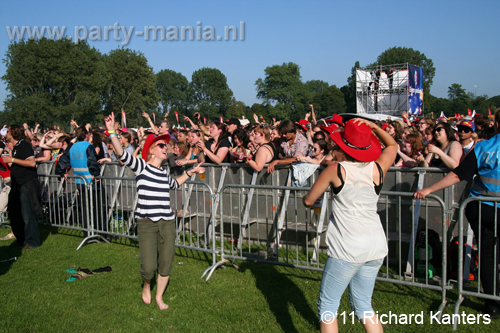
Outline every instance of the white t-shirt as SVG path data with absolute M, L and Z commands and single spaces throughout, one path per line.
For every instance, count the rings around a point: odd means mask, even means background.
M 384 258 L 388 252 L 386 237 L 377 211 L 378 195 L 375 191 L 373 180 L 373 172 L 374 162 L 367 163 L 359 162 L 340 162 L 346 173 L 344 186 L 338 194 L 333 196 L 332 203 L 332 212 L 327 230 L 328 255 L 333 258 L 351 262 L 361 263 Z

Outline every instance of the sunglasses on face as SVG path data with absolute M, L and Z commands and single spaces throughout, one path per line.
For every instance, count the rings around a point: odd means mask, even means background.
M 157 143 L 159 144 L 155 145 L 161 149 L 165 148 L 167 145 L 168 144 L 161 143 Z
M 458 132 L 470 133 L 472 130 L 469 128 L 460 128 L 459 127 Z
M 439 127 L 435 129 L 434 128 L 434 133 L 440 132 L 440 131 L 444 129 L 443 127 Z

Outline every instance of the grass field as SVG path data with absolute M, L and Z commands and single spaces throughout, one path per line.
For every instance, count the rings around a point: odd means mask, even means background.
M 137 242 L 123 238 L 110 244 L 100 243 L 86 245 L 75 251 L 82 239 L 79 232 L 45 226 L 41 228 L 43 243 L 41 247 L 24 252 L 11 241 L 0 241 L 0 261 L 14 257 L 19 259 L 0 263 L 0 286 L 3 296 L 0 302 L 0 332 L 313 332 L 319 330 L 316 305 L 322 273 L 241 261 L 239 271 L 229 265 L 224 269 L 218 269 L 207 283 L 199 277 L 211 263 L 210 256 L 200 252 L 178 249 L 173 274 L 163 300 L 171 307 L 161 312 L 154 303 L 147 305 L 142 302 Z M 385 332 L 452 332 L 452 325 L 432 323 L 429 313 L 438 309 L 440 297 L 438 292 L 385 283 L 377 282 L 373 298 L 374 308 L 381 314 L 423 314 L 423 324 L 384 324 Z M 345 317 L 339 317 L 341 332 L 363 332 L 362 326 L 356 321 L 353 325 L 347 294 L 345 294 L 339 312 L 347 311 Z M 110 265 L 113 271 L 66 283 L 71 274 L 65 270 L 81 267 L 94 269 Z M 460 324 L 457 332 L 500 332 L 500 320 L 487 324 Z M 466 299 L 461 308 L 465 313 L 477 316 L 480 312 L 482 302 L 474 299 Z M 444 312 L 451 315 L 457 294 L 448 292 L 450 305 Z M 8 233 L 10 229 L 0 228 L 0 237 Z

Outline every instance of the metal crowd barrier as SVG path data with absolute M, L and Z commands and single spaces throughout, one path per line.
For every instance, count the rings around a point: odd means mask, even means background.
M 134 214 L 137 203 L 137 192 L 135 176 L 129 168 L 116 163 L 111 163 L 104 166 L 100 175 L 95 183 L 85 185 L 77 184 L 77 179 L 84 183 L 84 177 L 69 175 L 63 177 L 53 174 L 41 174 L 38 168 L 42 191 L 43 216 L 41 222 L 49 225 L 83 231 L 85 237 L 76 249 L 80 249 L 84 244 L 99 241 L 107 241 L 114 237 L 124 237 L 137 239 L 137 233 Z M 215 223 L 211 222 L 215 216 L 212 203 L 215 199 L 214 191 L 207 183 L 196 181 L 190 180 L 177 189 L 172 189 L 170 193 L 172 206 L 177 216 L 178 225 L 176 239 L 176 246 L 206 252 L 212 254 L 212 263 L 216 263 L 216 250 L 215 243 L 209 241 L 208 234 L 214 234 Z M 189 211 L 196 213 L 188 216 Z M 198 214 L 205 210 L 205 214 Z M 48 167 L 41 170 L 50 170 Z
M 494 222 L 494 234 L 493 257 L 494 287 L 493 294 L 486 294 L 478 282 L 480 279 L 482 262 L 482 250 L 480 245 L 482 240 L 482 234 L 474 235 L 469 224 L 465 221 L 465 209 L 469 203 L 477 202 L 480 208 L 482 202 L 494 202 L 497 207 L 500 200 L 498 197 L 471 197 L 463 201 L 459 208 L 459 218 L 458 223 L 459 227 L 458 240 L 458 295 L 454 310 L 454 315 L 459 315 L 460 306 L 463 301 L 465 296 L 471 296 L 491 300 L 500 301 L 499 290 L 499 278 L 498 274 L 499 266 L 495 263 L 498 263 L 500 254 L 500 245 L 498 239 L 498 223 Z M 470 271 L 470 266 L 474 264 L 475 257 L 477 260 L 477 272 L 474 281 L 470 281 L 469 275 Z M 482 216 L 481 209 L 479 209 L 478 216 L 479 226 L 479 230 L 482 230 L 481 217 Z M 498 221 L 498 210 L 495 208 L 494 221 Z M 457 321 L 453 320 L 453 328 L 457 329 Z
M 327 258 L 325 233 L 331 208 L 329 204 L 331 193 L 327 191 L 311 210 L 302 204 L 302 199 L 322 170 L 317 170 L 309 179 L 306 187 L 291 187 L 292 174 L 290 166 L 277 166 L 275 173 L 259 172 L 240 164 L 206 164 L 206 180 L 201 182 L 196 174 L 180 188 L 171 192 L 172 206 L 178 217 L 176 246 L 212 253 L 213 265 L 203 273 L 209 279 L 216 268 L 228 262 L 236 265 L 235 260 L 250 260 L 313 270 L 322 270 Z M 446 274 L 447 251 L 449 240 L 454 236 L 463 234 L 464 229 L 463 213 L 458 214 L 458 208 L 466 188 L 463 182 L 435 193 L 426 200 L 415 200 L 412 195 L 416 190 L 431 185 L 445 176 L 446 170 L 434 168 L 391 168 L 385 178 L 378 205 L 378 211 L 387 236 L 389 252 L 378 280 L 441 291 L 442 299 L 440 310 L 446 305 L 446 292 L 453 287 Z M 103 209 L 91 209 L 92 213 L 84 212 L 82 207 L 67 208 L 75 201 L 76 184 L 70 175 L 64 185 L 59 177 L 52 175 L 54 168 L 44 163 L 38 169 L 45 190 L 47 221 L 52 225 L 88 231 L 89 237 L 84 242 L 109 236 L 136 237 L 134 212 L 137 201 L 135 177 L 129 168 L 116 163 L 104 164 L 97 190 L 88 191 L 84 197 L 89 206 L 100 205 Z M 441 241 L 441 272 L 431 278 L 429 269 L 430 253 L 417 247 L 417 234 L 422 228 L 427 236 L 431 230 L 436 231 Z M 169 172 L 175 177 L 183 173 L 184 168 L 174 167 Z M 92 228 L 87 230 L 83 227 L 83 217 L 87 218 Z M 217 262 L 216 255 L 221 255 L 221 260 Z M 415 254 L 421 252 L 418 261 Z M 465 289 L 461 295 L 469 295 Z M 429 240 L 426 235 L 425 246 Z

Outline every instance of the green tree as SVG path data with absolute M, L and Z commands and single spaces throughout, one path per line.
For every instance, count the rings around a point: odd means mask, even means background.
M 228 109 L 227 118 L 240 118 L 245 115 L 246 111 L 246 106 L 243 102 L 239 101 L 238 102 L 234 96 L 231 100 L 231 103 Z
M 320 103 L 320 98 L 325 92 L 327 88 L 328 90 L 329 85 L 327 82 L 320 80 L 311 80 L 305 82 L 304 85 L 306 91 L 307 101 L 309 101 L 309 104 L 313 104 L 315 108 L 315 112 L 318 114 L 322 111 L 322 106 Z
M 227 78 L 220 70 L 213 68 L 203 68 L 194 72 L 189 86 L 189 100 L 192 104 L 193 111 L 199 111 L 204 116 L 211 119 L 219 118 L 220 115 L 226 118 L 233 94 L 227 83 Z
M 458 113 L 462 114 L 466 113 L 467 109 L 471 107 L 470 102 L 470 95 L 461 87 L 463 86 L 454 82 L 448 89 L 448 98 L 451 103 L 451 109 L 453 113 Z
M 344 96 L 346 109 L 346 112 L 352 113 L 356 113 L 357 108 L 356 101 L 356 69 L 361 67 L 359 61 L 356 61 L 354 65 L 351 69 L 351 75 L 347 79 L 347 85 L 340 88 L 340 89 Z
M 463 86 L 457 83 L 453 83 L 452 85 L 448 87 L 448 98 L 453 101 L 454 100 L 460 100 L 464 102 L 466 102 L 469 100 L 469 96 L 466 91 L 461 87 Z
M 320 95 L 324 93 L 329 86 L 330 85 L 326 82 L 321 80 L 309 80 L 311 81 L 306 81 L 304 84 L 306 89 L 314 95 Z
M 492 109 L 493 105 L 492 104 L 488 102 L 488 96 L 486 95 L 483 95 L 479 96 L 475 96 L 471 101 L 471 108 L 479 112 L 484 114 L 488 114 L 488 109 Z
M 156 78 L 148 64 L 146 58 L 142 53 L 128 49 L 123 48 L 119 48 L 109 52 L 104 58 L 104 63 L 110 79 L 108 87 L 104 95 L 106 113 L 115 112 L 115 115 L 123 109 L 126 113 L 128 127 L 135 127 L 144 123 L 142 116 L 142 112 L 154 111 L 158 106 L 159 96 L 155 86 Z
M 316 114 L 318 119 L 330 117 L 335 113 L 346 113 L 346 105 L 344 95 L 339 88 L 334 85 L 327 88 L 324 92 L 315 99 L 315 103 L 317 101 L 320 106 L 320 111 Z
M 487 100 L 488 104 L 488 108 L 491 109 L 492 114 L 494 114 L 496 110 L 496 109 L 500 108 L 500 95 L 499 95 L 492 97 Z
M 453 112 L 451 107 L 451 103 L 449 99 L 436 97 L 430 94 L 429 94 L 425 97 L 428 101 L 430 106 L 430 108 L 426 109 L 426 110 L 425 114 L 430 116 L 430 112 L 433 112 L 435 118 L 439 117 L 441 113 L 442 110 L 446 116 L 451 117 L 449 116 L 454 116 L 454 112 Z
M 156 88 L 160 97 L 160 102 L 162 114 L 168 113 L 172 110 L 177 110 L 184 115 L 187 105 L 187 93 L 189 84 L 187 78 L 180 73 L 166 69 L 167 70 L 162 70 L 156 74 Z
M 2 78 L 6 83 L 9 93 L 4 105 L 5 117 L 11 123 L 27 123 L 32 126 L 36 123 L 40 123 L 43 128 L 54 125 L 68 126 L 70 119 L 74 119 L 80 123 L 102 121 L 101 107 L 102 103 L 101 97 L 107 83 L 107 77 L 101 54 L 94 48 L 90 48 L 85 41 L 76 44 L 67 39 L 54 40 L 43 38 L 38 40 L 31 39 L 10 44 L 4 62 L 7 68 L 6 73 Z
M 262 99 L 265 105 L 270 105 L 274 106 L 275 115 L 280 119 L 287 118 L 294 120 L 300 119 L 308 111 L 310 102 L 306 86 L 301 82 L 300 68 L 297 64 L 290 62 L 279 65 L 273 65 L 265 69 L 265 78 L 256 80 L 257 98 Z M 281 117 L 282 114 L 286 117 Z
M 265 105 L 264 104 L 254 103 L 248 111 L 246 117 L 253 123 L 254 121 L 253 114 L 256 114 L 260 118 L 261 115 L 267 123 L 272 123 L 272 118 L 281 119 L 285 119 L 286 114 L 280 110 L 269 104 Z

